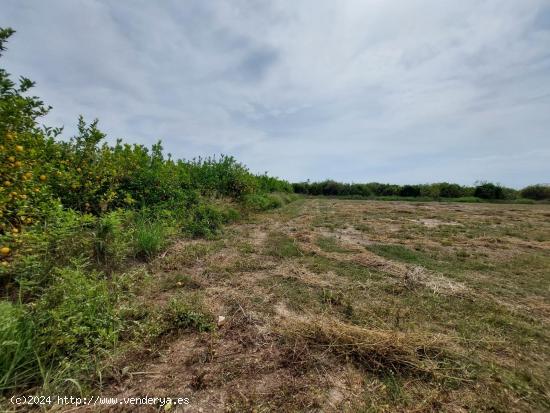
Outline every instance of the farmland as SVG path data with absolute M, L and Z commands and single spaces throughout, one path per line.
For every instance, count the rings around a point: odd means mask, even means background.
M 184 394 L 191 398 L 190 411 L 293 411 L 546 411 L 549 406 L 548 369 L 550 354 L 549 328 L 550 208 L 546 205 L 446 204 L 311 199 L 302 198 L 276 211 L 256 215 L 242 223 L 231 225 L 219 239 L 177 242 L 143 270 L 149 274 L 147 285 L 136 286 L 127 310 L 135 313 L 134 337 L 114 361 L 104 393 L 121 397 L 139 394 L 171 395 Z M 160 313 L 171 315 L 182 327 L 165 333 L 160 340 L 151 321 Z
M 149 146 L 109 138 L 96 121 L 79 118 L 73 137 L 40 121 L 52 109 L 30 92 L 35 82 L 0 71 L 0 411 L 27 411 L 30 405 L 11 403 L 13 397 L 33 396 L 124 397 L 188 397 L 189 406 L 156 405 L 142 408 L 151 411 L 350 411 L 380 412 L 403 411 L 548 411 L 550 407 L 550 328 L 550 187 L 539 184 L 516 190 L 486 181 L 467 186 L 445 182 L 416 185 L 339 183 L 334 181 L 292 183 L 266 174 L 256 174 L 230 155 L 177 159 L 166 153 L 160 141 Z M 112 410 L 114 406 L 61 406 L 47 402 L 42 410 Z M 0 29 L 0 53 L 2 57 L 14 29 Z

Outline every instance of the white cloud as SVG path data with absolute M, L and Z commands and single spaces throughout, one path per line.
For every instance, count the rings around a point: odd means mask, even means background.
M 390 2 L 378 0 L 255 2 L 251 1 L 127 2 L 51 0 L 47 2 L 6 0 L 0 23 L 19 30 L 2 62 L 13 73 L 24 74 L 38 81 L 37 93 L 55 107 L 47 122 L 66 125 L 72 131 L 78 114 L 98 119 L 108 135 L 146 144 L 162 137 L 168 150 L 180 158 L 231 152 L 257 172 L 266 170 L 291 180 L 334 178 L 349 181 L 427 182 L 442 179 L 470 184 L 477 179 L 489 179 L 516 186 L 548 180 L 550 168 L 542 157 L 550 152 L 550 60 L 546 51 L 550 40 L 549 8 L 544 0 L 506 1 L 426 1 Z

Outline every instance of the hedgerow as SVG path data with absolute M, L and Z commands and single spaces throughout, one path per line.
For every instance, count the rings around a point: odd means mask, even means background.
M 413 198 L 427 200 L 442 200 L 447 199 L 459 201 L 508 200 L 523 201 L 530 199 L 539 200 L 550 199 L 550 193 L 547 186 L 539 185 L 527 187 L 520 191 L 492 183 L 482 182 L 475 186 L 464 186 L 445 182 L 428 184 L 408 185 L 398 185 L 373 182 L 364 184 L 352 183 L 342 183 L 330 180 L 319 182 L 307 182 L 293 183 L 292 186 L 295 193 L 318 196 L 318 195 L 385 199 Z

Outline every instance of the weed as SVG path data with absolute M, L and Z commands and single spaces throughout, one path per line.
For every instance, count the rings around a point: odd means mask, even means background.
M 302 251 L 299 248 L 295 240 L 283 233 L 279 232 L 273 232 L 268 235 L 266 242 L 266 248 L 268 254 L 278 258 L 283 258 L 298 257 L 303 255 Z
M 163 320 L 168 331 L 179 330 L 193 329 L 200 332 L 211 331 L 215 328 L 212 316 L 205 314 L 200 306 L 198 306 L 187 298 L 173 298 L 169 303 L 164 313 Z
M 168 235 L 166 226 L 162 221 L 146 218 L 141 218 L 137 220 L 134 235 L 135 255 L 140 258 L 147 260 L 151 260 L 153 258 L 166 246 L 168 239 L 167 240 Z
M 345 253 L 350 252 L 350 250 L 342 247 L 343 246 L 340 246 L 336 238 L 332 237 L 319 237 L 316 243 L 323 251 L 330 252 Z
M 39 363 L 35 345 L 35 327 L 29 315 L 22 306 L 9 303 L 11 302 L 0 301 L 0 342 L 2 349 L 0 353 L 0 392 L 34 383 L 38 381 L 40 377 Z

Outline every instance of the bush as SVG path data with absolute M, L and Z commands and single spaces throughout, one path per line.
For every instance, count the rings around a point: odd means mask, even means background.
M 474 197 L 490 200 L 497 199 L 516 200 L 520 194 L 516 190 L 489 183 L 483 183 L 475 187 L 471 187 L 445 182 L 431 184 L 413 185 L 396 185 L 373 182 L 365 184 L 349 184 L 329 180 L 321 182 L 303 182 L 291 184 L 294 192 L 309 195 L 342 196 L 354 198 L 375 197 L 386 200 L 397 200 L 401 197 L 409 197 L 431 199 L 450 198 L 458 200 L 465 199 L 470 199 Z M 537 192 L 544 192 L 537 187 Z
M 87 362 L 95 357 L 100 350 L 113 347 L 117 340 L 119 321 L 115 315 L 113 297 L 109 292 L 108 285 L 98 272 L 85 272 L 85 266 L 80 262 L 75 262 L 74 266 L 57 269 L 54 276 L 55 280 L 36 303 L 34 314 L 38 329 L 38 346 L 46 361 L 51 362 L 69 361 L 77 367 L 81 365 L 86 369 Z
M 94 242 L 95 257 L 98 265 L 107 269 L 111 269 L 119 267 L 131 253 L 131 236 L 133 235 L 129 224 L 130 220 L 130 215 L 128 211 L 118 210 L 106 214 L 98 218 L 95 231 Z
M 410 185 L 404 185 L 399 191 L 399 196 L 406 197 L 417 197 L 421 195 L 420 187 L 415 185 L 416 186 Z
M 243 203 L 244 207 L 253 211 L 263 211 L 279 207 L 283 205 L 283 200 L 279 197 L 273 194 L 250 194 L 243 199 Z
M 200 203 L 190 211 L 190 215 L 182 230 L 190 235 L 194 237 L 210 237 L 218 234 L 223 224 L 229 222 L 230 218 L 234 216 L 234 212 L 225 211 L 220 208 L 210 204 L 204 203 Z
M 534 185 L 528 186 L 524 188 L 520 191 L 522 197 L 534 200 L 550 200 L 550 185 L 544 185 L 538 184 L 540 185 Z
M 12 255 L 3 258 L 5 265 L 0 266 L 0 278 L 4 283 L 5 287 L 15 280 L 21 289 L 20 293 L 28 300 L 40 294 L 42 290 L 52 282 L 52 271 L 54 267 L 61 267 L 69 264 L 76 256 L 91 261 L 94 256 L 94 230 L 97 219 L 90 214 L 80 214 L 71 210 L 65 210 L 58 206 L 47 213 L 43 221 L 32 226 L 18 234 Z M 6 234 L 0 236 L 0 240 L 5 240 Z
M 502 187 L 498 185 L 491 183 L 483 183 L 475 187 L 474 196 L 484 199 L 491 200 L 505 199 L 504 191 Z
M 286 181 L 277 178 L 271 177 L 266 174 L 262 175 L 255 176 L 258 182 L 259 189 L 263 192 L 269 193 L 272 192 L 284 192 L 289 193 L 294 192 L 293 185 L 292 185 Z
M 458 198 L 463 196 L 467 196 L 464 189 L 460 185 L 444 182 L 442 183 L 436 184 L 439 193 L 438 196 L 445 198 Z

